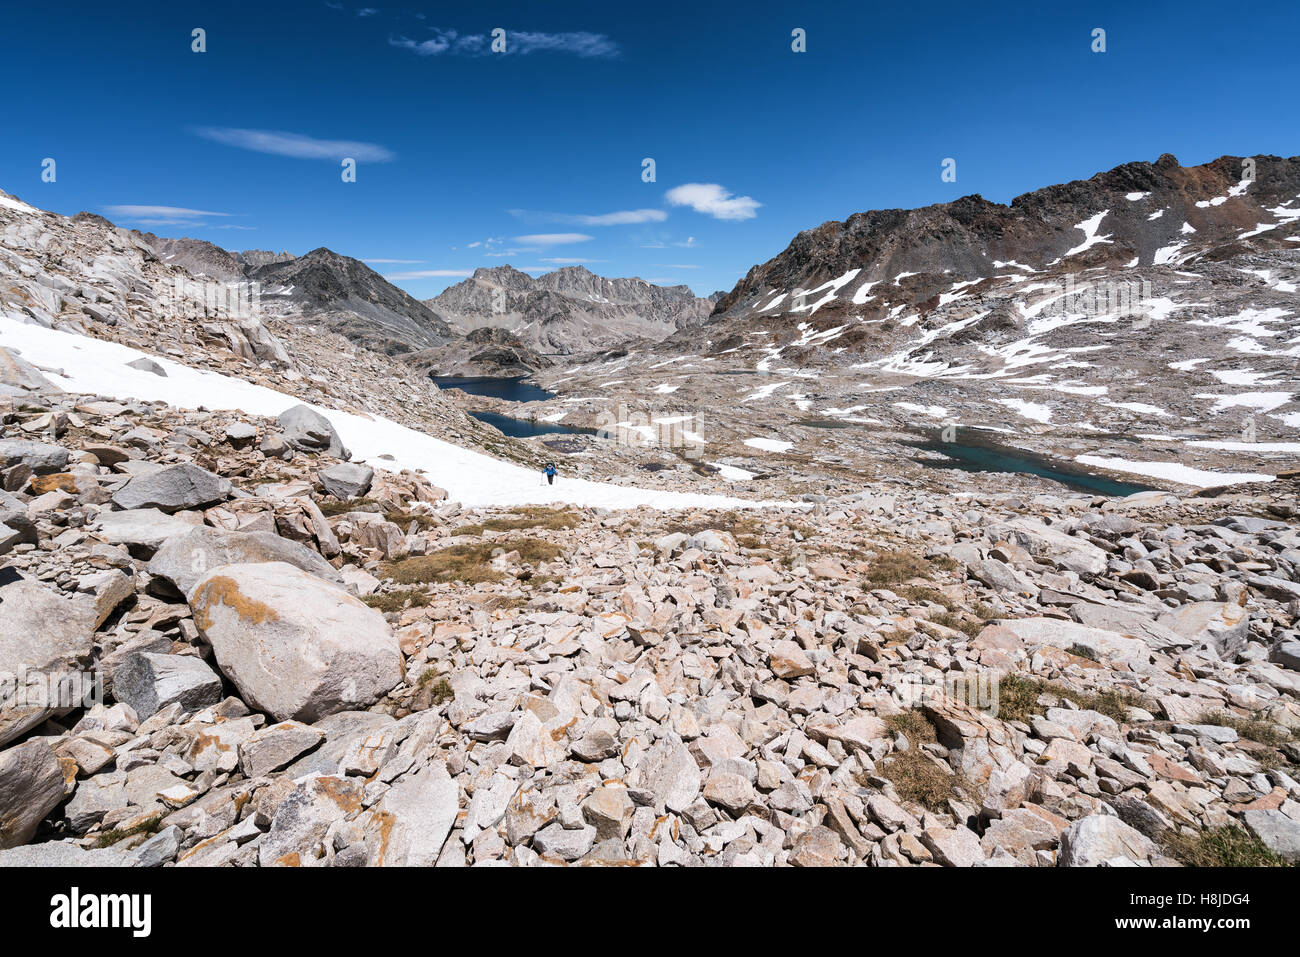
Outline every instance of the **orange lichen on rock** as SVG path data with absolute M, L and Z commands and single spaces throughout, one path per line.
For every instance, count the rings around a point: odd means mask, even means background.
M 192 601 L 196 626 L 205 631 L 213 625 L 211 610 L 216 604 L 224 605 L 234 610 L 243 620 L 252 624 L 262 624 L 279 620 L 279 615 L 274 608 L 262 602 L 249 598 L 241 593 L 237 582 L 228 576 L 217 575 L 211 577 L 201 584 Z

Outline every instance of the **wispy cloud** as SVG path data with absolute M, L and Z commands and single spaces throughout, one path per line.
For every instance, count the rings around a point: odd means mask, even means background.
M 756 211 L 762 204 L 748 196 L 736 197 L 719 184 L 689 183 L 670 189 L 666 195 L 667 202 L 675 206 L 689 206 L 699 212 L 720 220 L 744 220 L 756 217 Z
M 184 226 L 192 228 L 209 225 L 202 220 L 213 217 L 230 217 L 231 213 L 161 205 L 131 205 L 110 205 L 102 207 L 110 217 L 139 225 L 150 226 Z M 230 229 L 238 228 L 251 229 L 255 227 L 226 224 L 212 227 Z
M 652 249 L 663 249 L 672 246 L 686 248 L 692 248 L 696 245 L 696 241 L 695 237 L 691 236 L 685 240 L 668 242 L 663 240 L 655 240 L 642 244 L 641 248 Z
M 230 146 L 251 151 L 302 159 L 326 159 L 339 160 L 350 157 L 360 162 L 386 162 L 396 159 L 396 154 L 382 145 L 357 141 L 320 139 L 290 132 L 237 128 L 200 127 L 193 131 L 201 137 Z
M 578 243 L 592 240 L 592 236 L 580 233 L 542 233 L 514 237 L 516 241 L 527 245 L 546 246 Z
M 525 56 L 540 52 L 549 52 L 572 55 L 581 58 L 617 58 L 621 52 L 619 45 L 607 35 L 583 31 L 554 33 L 506 30 L 504 55 Z M 454 29 L 434 28 L 432 37 L 418 41 L 404 36 L 390 37 L 389 44 L 425 56 L 482 56 L 491 53 L 491 37 L 486 34 L 461 34 Z
M 553 222 L 592 227 L 663 222 L 668 218 L 668 213 L 660 209 L 644 208 L 643 209 L 625 210 L 596 215 L 570 214 L 515 209 L 507 210 L 511 215 L 525 222 Z
M 229 213 L 170 206 L 154 205 L 110 205 L 103 207 L 110 214 L 132 219 L 150 218 L 176 220 L 190 220 L 207 217 L 224 217 L 233 215 Z
M 472 271 L 464 270 L 442 269 L 434 269 L 430 270 L 414 270 L 383 274 L 384 278 L 390 280 L 410 280 L 428 278 L 466 278 L 472 275 Z

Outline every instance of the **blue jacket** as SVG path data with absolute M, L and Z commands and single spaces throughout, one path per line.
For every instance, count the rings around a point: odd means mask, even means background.
M 545 474 L 548 476 L 553 476 L 558 474 L 556 468 L 553 466 L 548 466 L 545 470 Z

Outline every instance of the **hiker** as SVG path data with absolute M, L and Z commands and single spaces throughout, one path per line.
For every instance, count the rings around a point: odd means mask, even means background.
M 544 473 L 547 479 L 548 485 L 553 485 L 557 474 L 557 469 L 553 463 L 547 463 L 545 469 Z

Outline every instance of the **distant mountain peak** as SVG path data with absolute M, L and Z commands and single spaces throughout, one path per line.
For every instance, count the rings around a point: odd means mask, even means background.
M 771 302 L 779 290 L 789 294 L 782 306 L 761 310 L 774 316 L 789 307 L 800 290 L 808 293 L 841 280 L 846 284 L 831 291 L 832 297 L 849 301 L 865 282 L 892 283 L 899 277 L 919 276 L 906 300 L 920 303 L 947 290 L 953 281 L 986 279 L 1000 272 L 999 263 L 1017 262 L 1038 271 L 1158 265 L 1170 259 L 1241 248 L 1244 242 L 1262 249 L 1284 248 L 1284 227 L 1296 218 L 1275 213 L 1300 195 L 1300 157 L 1285 159 L 1269 155 L 1250 157 L 1225 156 L 1200 166 L 1183 167 L 1167 152 L 1154 162 L 1130 162 L 1087 178 L 1045 187 L 1017 196 L 1006 206 L 973 193 L 948 202 L 912 209 L 880 209 L 857 213 L 798 233 L 783 252 L 754 268 L 718 302 L 713 315 L 742 314 Z
M 712 300 L 697 298 L 687 286 L 661 287 L 638 278 L 610 278 L 599 276 L 580 264 L 565 265 L 535 278 L 507 264 L 476 269 L 473 275 L 426 302 L 447 317 L 452 327 L 465 334 L 481 328 L 497 328 L 513 332 L 523 342 L 544 354 L 568 354 L 615 347 L 634 340 L 659 340 L 704 321 L 712 308 Z

